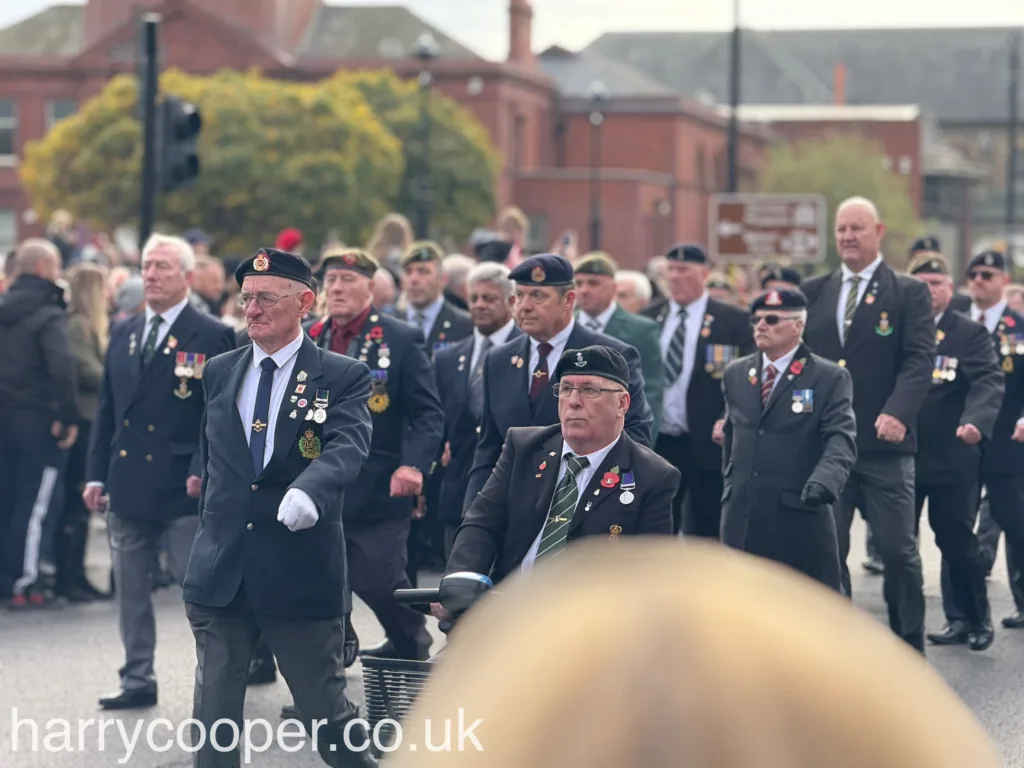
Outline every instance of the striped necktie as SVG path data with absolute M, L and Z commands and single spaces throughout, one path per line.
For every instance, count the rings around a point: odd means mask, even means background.
M 762 409 L 765 408 L 772 391 L 774 382 L 776 377 L 776 368 L 770 364 L 764 369 L 764 377 L 761 389 L 761 397 Z
M 537 559 L 556 554 L 564 549 L 570 524 L 578 501 L 579 493 L 577 485 L 577 475 L 589 465 L 589 459 L 585 457 L 578 457 L 570 453 L 565 456 L 566 472 L 556 488 L 552 500 L 549 516 L 544 526 L 538 551 Z
M 687 313 L 685 308 L 680 308 L 679 315 L 679 324 L 670 342 L 665 361 L 665 365 L 668 385 L 671 386 L 679 377 L 683 369 L 683 364 L 686 342 L 686 325 Z
M 851 324 L 858 304 L 859 294 L 859 285 L 862 278 L 858 275 L 854 275 L 849 279 L 850 285 L 845 306 L 843 336 L 844 344 L 848 336 L 848 332 Z

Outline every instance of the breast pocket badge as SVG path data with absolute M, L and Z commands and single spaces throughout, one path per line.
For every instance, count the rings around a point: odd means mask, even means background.
M 368 406 L 371 412 L 378 414 L 384 413 L 390 405 L 390 400 L 387 390 L 388 373 L 387 370 L 372 370 L 371 375 L 372 387 L 371 394 L 368 401 Z
M 813 412 L 813 390 L 794 390 L 792 394 L 792 402 L 791 409 L 793 413 L 798 414 L 810 413 Z
M 190 398 L 193 394 L 188 383 L 191 379 L 201 380 L 206 358 L 205 354 L 197 353 L 177 352 L 174 373 L 180 382 L 174 390 L 174 395 L 182 400 Z
M 878 323 L 875 328 L 876 334 L 883 337 L 890 336 L 893 332 L 893 327 L 890 322 L 887 312 L 881 312 Z
M 311 460 L 318 458 L 321 454 L 321 444 L 320 440 L 314 433 L 312 429 L 307 429 L 299 441 L 299 450 L 302 457 Z
M 705 371 L 712 376 L 712 378 L 719 379 L 723 377 L 726 368 L 730 362 L 738 356 L 738 348 L 733 346 L 716 344 L 710 344 L 706 346 L 705 359 Z
M 957 373 L 958 359 L 954 357 L 944 356 L 937 356 L 932 376 L 934 383 L 940 383 L 944 381 L 951 381 L 955 380 Z

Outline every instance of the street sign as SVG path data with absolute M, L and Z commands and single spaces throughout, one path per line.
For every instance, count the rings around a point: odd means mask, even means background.
M 792 264 L 811 264 L 824 262 L 827 251 L 827 202 L 822 195 L 745 194 L 729 195 L 713 195 L 709 208 L 709 248 L 712 259 L 735 263 L 783 260 Z

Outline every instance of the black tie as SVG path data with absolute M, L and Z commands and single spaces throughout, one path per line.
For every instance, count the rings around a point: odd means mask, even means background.
M 260 379 L 254 407 L 250 436 L 250 449 L 255 474 L 259 475 L 263 470 L 266 441 L 269 424 L 269 416 L 274 374 L 278 364 L 269 356 L 260 363 L 261 370 Z
M 164 319 L 159 315 L 154 315 L 151 321 L 151 329 L 144 343 L 142 358 L 143 366 L 148 365 L 154 354 L 156 349 L 159 332 L 159 328 Z

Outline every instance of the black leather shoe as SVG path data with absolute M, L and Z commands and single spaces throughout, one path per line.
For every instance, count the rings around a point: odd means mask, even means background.
M 357 659 L 359 654 L 359 639 L 349 620 L 346 620 L 345 629 L 345 637 L 343 649 L 343 660 L 345 668 L 351 667 Z
M 403 658 L 394 645 L 391 640 L 387 639 L 381 643 L 367 648 L 360 649 L 357 655 L 361 657 L 386 658 L 394 659 Z
M 880 558 L 876 557 L 870 557 L 861 564 L 864 570 L 874 575 L 884 575 L 884 565 Z
M 156 706 L 158 698 L 156 689 L 124 690 L 99 699 L 99 706 L 106 710 L 118 710 L 142 708 L 148 708 Z
M 968 640 L 968 627 L 966 623 L 961 621 L 953 621 L 945 626 L 941 633 L 931 633 L 927 635 L 928 641 L 935 645 L 958 645 L 965 644 Z
M 1024 628 L 1024 611 L 1017 610 L 1009 616 L 1002 619 L 1002 625 L 1007 628 L 1013 629 Z
M 971 651 L 983 651 L 989 648 L 992 644 L 994 640 L 994 629 L 990 626 L 983 626 L 970 629 L 967 636 L 967 645 Z
M 261 659 L 254 660 L 250 663 L 246 685 L 248 686 L 270 684 L 276 682 L 277 678 L 276 667 L 272 658 L 268 661 Z

